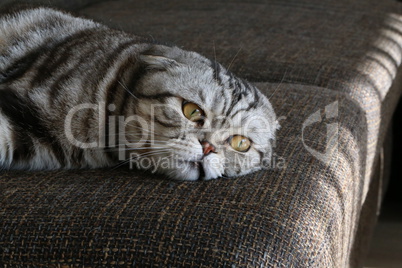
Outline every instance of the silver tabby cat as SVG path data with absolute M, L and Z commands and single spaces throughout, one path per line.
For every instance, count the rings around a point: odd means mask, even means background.
M 243 175 L 263 168 L 271 159 L 273 142 L 278 125 L 275 114 L 267 98 L 252 85 L 237 77 L 217 63 L 194 52 L 185 51 L 176 47 L 159 44 L 141 37 L 114 30 L 90 20 L 74 17 L 66 13 L 47 8 L 32 8 L 1 15 L 0 20 L 0 169 L 27 169 L 32 170 L 112 167 L 122 163 L 129 163 L 130 167 L 150 170 L 174 179 L 192 180 Z

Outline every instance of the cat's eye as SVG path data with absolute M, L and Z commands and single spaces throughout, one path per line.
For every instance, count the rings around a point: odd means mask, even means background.
M 204 117 L 204 112 L 199 106 L 194 103 L 188 102 L 184 102 L 183 105 L 183 113 L 188 120 L 195 122 L 202 120 Z
M 239 135 L 235 135 L 230 138 L 229 142 L 232 148 L 240 152 L 244 152 L 248 151 L 251 145 L 251 141 L 247 138 L 243 136 Z

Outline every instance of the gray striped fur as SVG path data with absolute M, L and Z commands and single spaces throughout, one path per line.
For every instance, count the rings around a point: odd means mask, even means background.
M 236 77 L 219 64 L 193 52 L 159 44 L 141 37 L 114 30 L 90 20 L 74 17 L 66 13 L 47 8 L 32 8 L 0 16 L 0 169 L 29 169 L 33 170 L 112 167 L 121 163 L 134 161 L 138 167 L 164 174 L 171 178 L 192 180 L 216 178 L 220 176 L 238 176 L 260 169 L 263 162 L 270 159 L 272 154 L 272 144 L 278 124 L 273 110 L 268 100 L 252 85 Z M 189 121 L 182 114 L 182 100 L 196 103 L 204 110 L 206 117 L 201 126 Z M 228 143 L 229 136 L 246 134 L 252 141 L 252 146 L 248 152 L 240 153 L 231 149 Z M 215 145 L 217 152 L 203 157 L 200 141 L 206 139 Z M 177 166 L 161 165 L 162 161 L 170 159 L 182 164 Z M 120 122 L 129 118 L 133 119 L 122 129 Z M 261 123 L 258 118 L 263 118 L 265 123 Z M 146 166 L 145 159 L 152 164 Z

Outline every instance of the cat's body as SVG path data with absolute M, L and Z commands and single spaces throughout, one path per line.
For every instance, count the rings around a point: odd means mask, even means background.
M 45 8 L 35 8 L 0 16 L 0 169 L 40 169 L 109 167 L 125 161 L 134 161 L 136 167 L 163 173 L 173 178 L 190 180 L 215 178 L 223 175 L 236 176 L 260 169 L 265 161 L 269 161 L 272 153 L 272 143 L 277 125 L 275 115 L 267 99 L 253 86 L 234 76 L 217 63 L 192 52 L 153 43 L 146 39 L 111 29 L 91 21 L 73 17 L 65 13 Z

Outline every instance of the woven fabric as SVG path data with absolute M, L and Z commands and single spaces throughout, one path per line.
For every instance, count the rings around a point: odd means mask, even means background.
M 278 139 L 272 169 L 235 179 L 222 179 L 204 182 L 172 182 L 141 172 L 129 171 L 125 169 L 110 170 L 44 172 L 2 172 L 0 179 L 1 198 L 0 203 L 0 255 L 2 262 L 12 265 L 71 265 L 76 264 L 88 266 L 125 264 L 142 266 L 187 267 L 191 266 L 204 267 L 235 266 L 270 267 L 280 266 L 295 267 L 343 267 L 347 264 L 354 237 L 355 223 L 360 209 L 359 200 L 362 196 L 362 169 L 365 152 L 359 148 L 365 148 L 366 123 L 363 111 L 342 94 L 320 88 L 285 84 L 271 98 L 279 115 L 284 117 Z M 327 165 L 306 151 L 306 146 L 320 152 L 325 152 L 327 136 L 327 124 L 339 124 L 339 152 L 331 155 Z M 311 124 L 303 129 L 303 124 L 313 114 L 325 111 L 333 102 L 339 105 L 335 118 Z M 269 96 L 275 91 L 278 85 L 260 84 L 260 88 Z
M 292 0 L 288 1 L 272 0 L 258 0 L 250 2 L 226 1 L 186 1 L 176 0 L 164 2 L 156 1 L 122 1 L 107 2 L 84 9 L 81 13 L 121 29 L 158 39 L 168 41 L 217 59 L 236 73 L 252 81 L 273 82 L 287 82 L 318 86 L 347 93 L 365 110 L 368 123 L 367 150 L 368 156 L 366 160 L 367 169 L 365 176 L 366 183 L 364 193 L 367 192 L 375 157 L 381 146 L 385 130 L 401 93 L 401 87 L 391 93 L 389 89 L 402 59 L 402 3 L 392 0 L 360 0 L 356 1 L 342 0 Z

